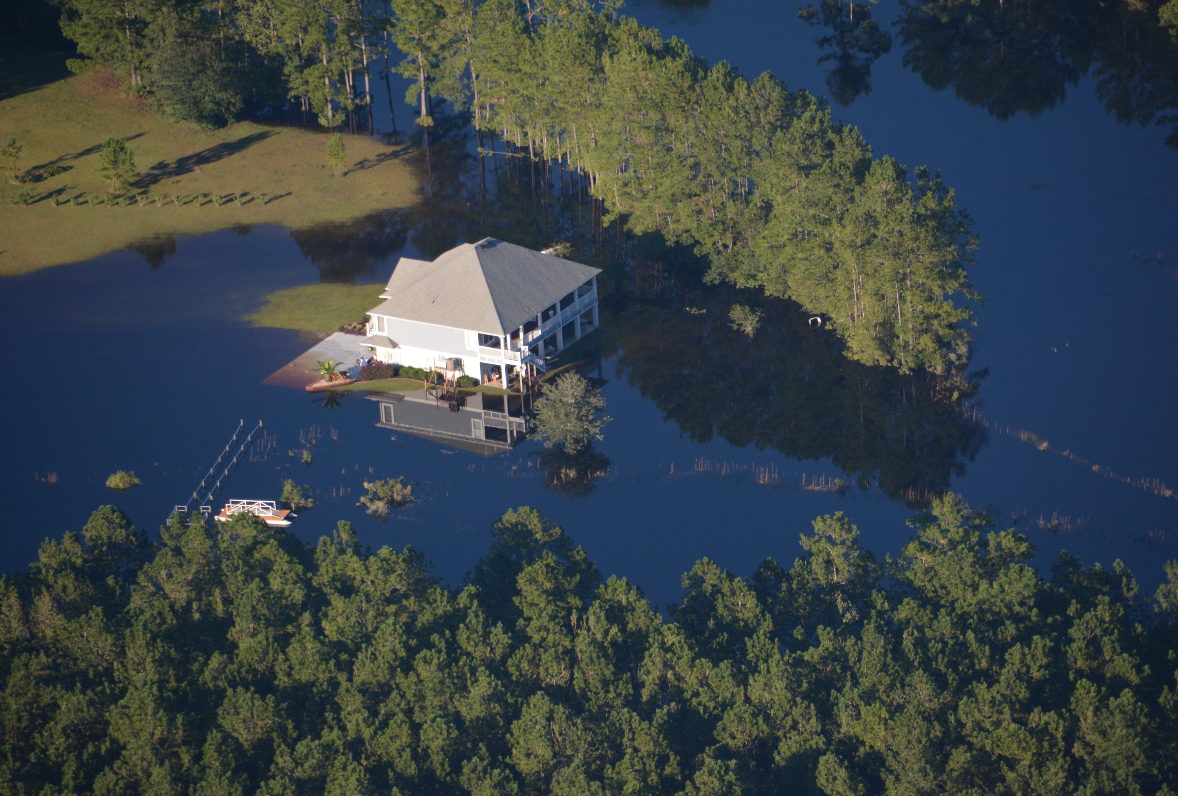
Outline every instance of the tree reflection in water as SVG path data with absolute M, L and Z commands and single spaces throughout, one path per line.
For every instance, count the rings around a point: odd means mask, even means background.
M 335 409 L 341 406 L 343 402 L 351 393 L 339 391 L 329 391 L 321 394 L 317 397 L 312 399 L 312 402 L 319 405 L 322 409 Z
M 890 34 L 883 30 L 873 18 L 869 6 L 848 0 L 845 13 L 842 0 L 823 0 L 819 8 L 809 5 L 800 10 L 798 16 L 813 26 L 820 24 L 831 31 L 830 35 L 814 38 L 820 49 L 833 48 L 833 52 L 826 53 L 817 60 L 819 65 L 833 61 L 834 65 L 827 73 L 826 85 L 836 103 L 843 106 L 851 104 L 857 96 L 871 93 L 870 77 L 872 64 L 881 56 L 890 52 L 892 42 Z
M 807 317 L 792 302 L 741 295 L 739 301 L 764 310 L 763 322 L 753 339 L 730 327 L 726 316 L 736 297 L 722 289 L 695 289 L 687 297 L 675 285 L 665 292 L 680 299 L 632 306 L 603 318 L 603 327 L 614 331 L 620 351 L 618 373 L 657 405 L 665 419 L 673 420 L 690 439 L 703 444 L 718 436 L 735 446 L 776 450 L 794 459 L 827 459 L 865 487 L 871 485 L 914 508 L 949 489 L 952 476 L 961 476 L 987 439 L 986 430 L 961 415 L 962 402 L 976 393 L 979 383 L 958 376 L 940 377 L 930 374 L 901 375 L 891 368 L 864 366 L 842 355 L 837 337 L 809 326 Z M 640 262 L 637 270 L 649 270 L 650 265 Z
M 957 97 L 1005 121 L 1022 112 L 1033 116 L 1063 101 L 1068 88 L 1090 73 L 1096 80 L 1097 96 L 1120 123 L 1161 124 L 1178 123 L 1178 45 L 1158 22 L 1159 0 L 1115 4 L 1086 0 L 1070 4 L 1052 0 L 1045 4 L 1021 0 L 977 4 L 963 0 L 931 0 L 921 3 L 902 0 L 904 10 L 897 24 L 905 50 L 903 62 L 935 90 L 952 87 Z M 1166 138 L 1166 145 L 1178 149 L 1178 127 Z
M 175 255 L 177 250 L 175 237 L 171 235 L 156 235 L 131 244 L 123 251 L 134 251 L 144 256 L 147 263 L 154 270 L 160 269 L 168 257 Z
M 901 0 L 902 12 L 895 24 L 904 50 L 902 62 L 934 90 L 953 89 L 956 97 L 1004 121 L 1023 113 L 1034 116 L 1064 101 L 1068 89 L 1089 75 L 1095 78 L 1097 97 L 1121 124 L 1174 125 L 1165 143 L 1178 149 L 1178 42 L 1158 21 L 1163 0 L 1135 0 L 1131 3 L 1107 3 L 1096 0 L 1032 2 L 1028 0 Z M 826 81 L 834 101 L 844 105 L 869 92 L 872 63 L 890 49 L 890 36 L 876 25 L 868 8 L 858 3 L 826 0 L 817 8 L 808 5 L 798 12 L 803 20 L 829 28 L 830 35 L 814 38 L 821 49 L 832 48 L 818 63 L 834 62 Z
M 597 451 L 591 446 L 571 455 L 560 448 L 544 449 L 533 454 L 538 457 L 538 465 L 545 488 L 564 494 L 570 502 L 590 496 L 595 490 L 598 481 L 609 473 L 612 463 L 608 456 Z

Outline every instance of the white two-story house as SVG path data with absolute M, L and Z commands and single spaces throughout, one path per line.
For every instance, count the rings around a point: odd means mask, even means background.
M 463 244 L 429 262 L 401 257 L 382 295 L 383 303 L 368 312 L 366 346 L 374 350 L 379 361 L 427 369 L 453 369 L 460 361 L 462 372 L 483 382 L 514 378 L 519 369 L 544 368 L 545 359 L 557 353 L 598 326 L 597 283 L 599 269 L 488 237 L 474 244 Z

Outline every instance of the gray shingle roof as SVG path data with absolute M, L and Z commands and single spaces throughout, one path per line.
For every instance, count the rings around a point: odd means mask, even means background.
M 508 334 L 600 272 L 595 268 L 487 237 L 475 244 L 464 244 L 441 255 L 432 263 L 404 258 L 399 261 L 382 297 L 387 299 L 369 313 L 497 335 Z

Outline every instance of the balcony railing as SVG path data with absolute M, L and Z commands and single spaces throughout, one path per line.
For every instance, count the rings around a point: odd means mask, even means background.
M 481 357 L 492 359 L 503 359 L 509 362 L 516 363 L 520 362 L 521 356 L 521 351 L 509 349 L 505 350 L 499 348 L 479 347 L 478 351 Z

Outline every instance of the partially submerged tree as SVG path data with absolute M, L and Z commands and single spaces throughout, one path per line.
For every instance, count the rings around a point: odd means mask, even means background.
M 412 492 L 412 486 L 404 483 L 404 476 L 392 478 L 370 482 L 365 481 L 363 485 L 367 492 L 360 500 L 358 504 L 366 507 L 368 514 L 382 520 L 386 519 L 391 509 L 400 508 L 413 501 Z
M 315 502 L 311 495 L 310 487 L 306 485 L 299 487 L 293 480 L 287 479 L 284 484 L 283 492 L 280 499 L 280 503 L 292 510 L 297 511 L 313 507 Z
M 732 307 L 729 317 L 733 327 L 752 338 L 760 325 L 763 312 L 741 304 L 737 304 Z
M 602 439 L 601 428 L 612 419 L 603 415 L 606 403 L 599 391 L 584 378 L 573 371 L 560 376 L 552 383 L 546 385 L 535 407 L 536 414 L 534 438 L 544 442 L 547 448 L 559 447 L 569 454 L 574 454 L 588 447 L 593 441 Z
M 106 486 L 111 489 L 120 492 L 127 491 L 142 484 L 139 478 L 138 479 L 133 471 L 119 471 L 107 477 Z

